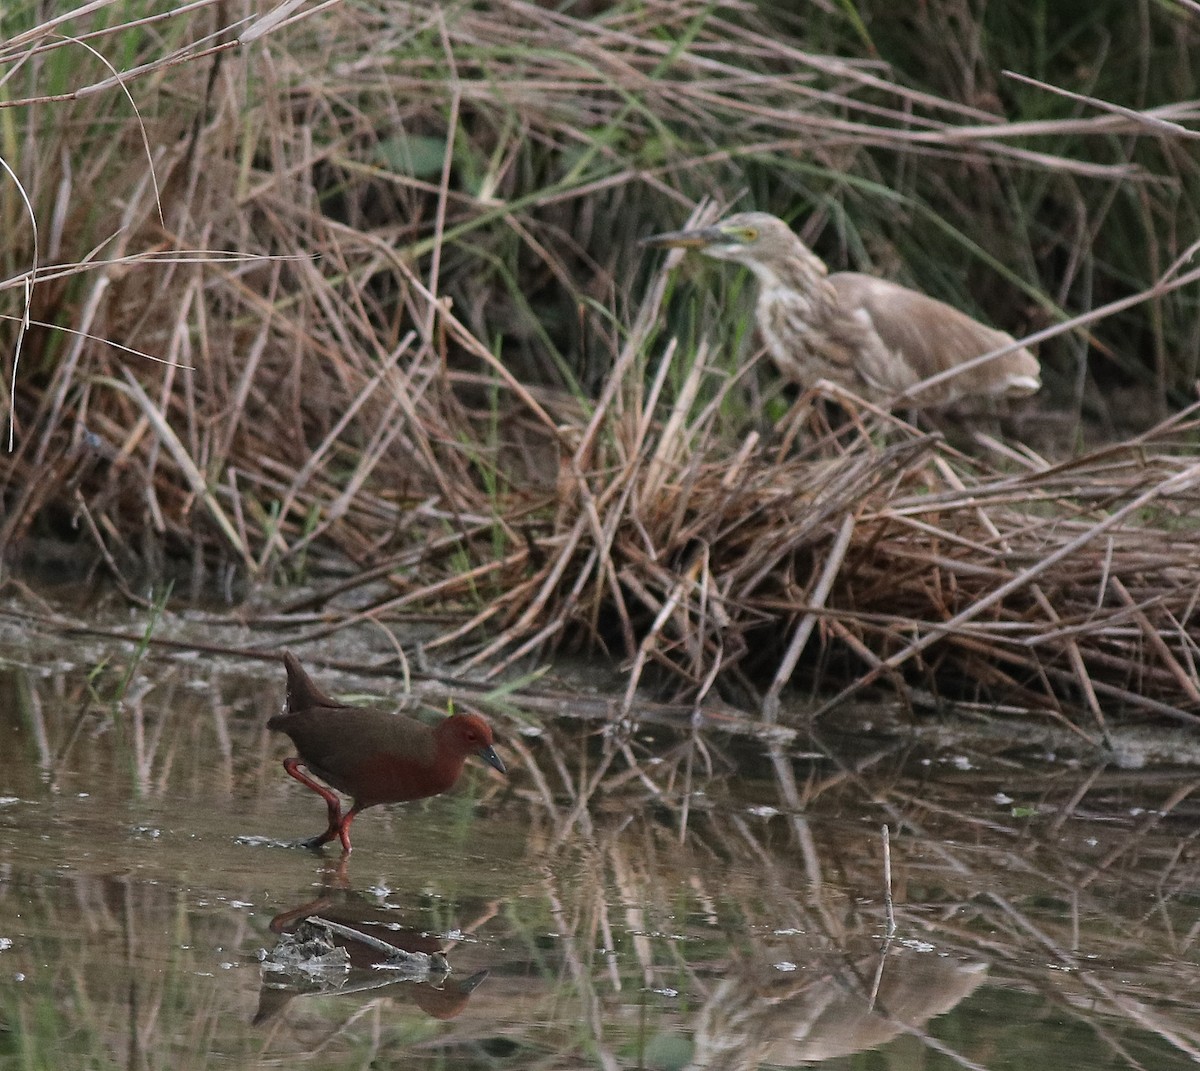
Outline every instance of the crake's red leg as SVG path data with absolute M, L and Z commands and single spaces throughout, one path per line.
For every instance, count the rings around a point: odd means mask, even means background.
M 316 848 L 341 835 L 344 848 L 349 851 L 347 834 L 341 832 L 343 824 L 340 799 L 333 791 L 315 781 L 304 772 L 299 758 L 291 757 L 283 761 L 284 770 L 292 777 L 325 799 L 328 811 L 328 826 L 325 832 L 303 842 L 305 846 Z
M 362 807 L 356 802 L 341 821 L 338 831 L 338 835 L 342 843 L 344 856 L 352 851 L 349 835 L 349 826 Z

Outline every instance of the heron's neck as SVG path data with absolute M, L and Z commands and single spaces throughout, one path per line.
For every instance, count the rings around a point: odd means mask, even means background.
M 758 279 L 760 287 L 760 301 L 771 303 L 781 300 L 789 305 L 799 301 L 808 309 L 810 319 L 819 320 L 834 313 L 837 303 L 836 291 L 828 280 L 827 268 L 823 261 L 797 239 L 786 257 L 774 258 L 767 262 L 746 262 Z

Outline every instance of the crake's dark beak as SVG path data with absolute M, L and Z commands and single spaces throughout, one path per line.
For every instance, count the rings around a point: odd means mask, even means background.
M 480 749 L 477 754 L 488 764 L 502 773 L 506 773 L 506 767 L 492 745 L 487 745 Z

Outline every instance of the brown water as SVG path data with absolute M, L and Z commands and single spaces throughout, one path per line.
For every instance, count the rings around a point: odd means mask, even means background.
M 1122 770 L 1046 751 L 1046 742 L 900 726 L 788 744 L 776 763 L 757 741 L 655 727 L 612 755 L 592 724 L 494 712 L 509 779 L 475 768 L 451 797 L 363 814 L 348 861 L 280 845 L 323 827 L 324 805 L 279 769 L 288 744 L 263 728 L 282 698 L 282 670 L 234 662 L 151 656 L 136 665 L 129 645 L 18 644 L 10 640 L 0 691 L 0 1068 L 715 1068 L 1177 1068 L 1200 1062 L 1200 917 L 1195 768 Z M 315 963 L 285 933 L 310 916 L 348 926 Z M 421 954 L 384 969 L 358 933 Z M 889 825 L 895 932 L 889 941 L 882 832 Z M 339 693 L 353 685 L 313 664 L 318 682 Z M 279 969 L 259 961 L 268 952 L 292 964 Z

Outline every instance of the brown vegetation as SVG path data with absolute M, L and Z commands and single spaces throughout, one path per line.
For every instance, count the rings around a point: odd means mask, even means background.
M 735 5 L 642 4 L 581 18 L 510 0 L 473 9 L 392 3 L 373 13 L 343 5 L 300 12 L 290 24 L 226 23 L 225 4 L 199 4 L 186 15 L 121 24 L 121 5 L 100 3 L 88 19 L 33 25 L 3 45 L 6 105 L 23 150 L 1 188 L 5 378 L 13 390 L 13 449 L 0 460 L 0 550 L 13 557 L 35 537 L 72 531 L 127 588 L 134 570 L 189 556 L 199 579 L 233 568 L 250 583 L 313 577 L 328 630 L 367 619 L 388 627 L 434 612 L 442 626 L 429 651 L 466 669 L 494 674 L 564 647 L 602 652 L 630 666 L 630 691 L 653 678 L 696 700 L 717 687 L 774 715 L 780 687 L 801 663 L 846 692 L 876 680 L 1032 705 L 1101 724 L 1110 705 L 1188 717 L 1200 708 L 1196 666 L 1196 411 L 1190 408 L 1123 442 L 1059 464 L 982 437 L 989 461 L 973 459 L 890 415 L 850 403 L 851 419 L 830 429 L 813 394 L 788 404 L 758 387 L 758 368 L 718 353 L 743 330 L 734 293 L 686 319 L 667 267 L 636 259 L 635 238 L 676 222 L 707 188 L 778 200 L 762 209 L 809 209 L 806 237 L 832 221 L 841 251 L 897 274 L 925 263 L 1019 280 L 1029 321 L 1092 343 L 1163 412 L 1177 408 L 1193 377 L 1188 216 L 1148 236 L 1142 275 L 1088 256 L 1127 199 L 1151 226 L 1194 179 L 1187 105 L 1134 109 L 1085 98 L 1067 118 L 1008 124 L 982 105 L 915 89 L 879 63 L 822 55 Z M 1084 350 L 1063 344 L 1048 406 L 1080 415 L 1104 390 L 1066 369 Z M 1109 315 L 1147 303 L 1147 363 L 1114 356 L 1122 339 L 1099 337 Z M 1017 188 L 1043 190 L 1010 228 L 1024 246 L 972 261 Z M 1040 244 L 1057 277 L 1043 290 L 1021 278 Z M 1038 237 L 1066 203 L 1084 221 L 1070 237 Z M 119 79 L 99 59 L 131 39 L 141 42 Z M 957 232 L 964 185 L 989 202 Z M 1188 48 L 1194 32 L 1163 14 L 1161 30 Z M 1103 284 L 1085 299 L 1076 290 L 1083 262 Z M 30 281 L 29 330 L 17 329 Z

